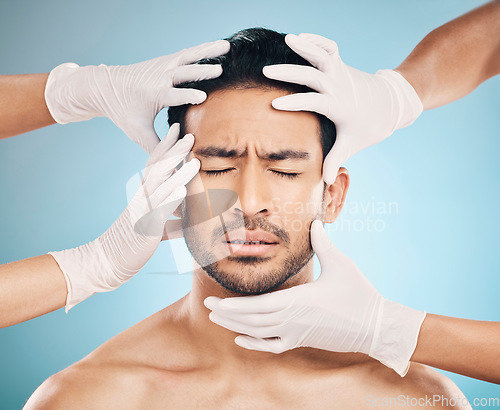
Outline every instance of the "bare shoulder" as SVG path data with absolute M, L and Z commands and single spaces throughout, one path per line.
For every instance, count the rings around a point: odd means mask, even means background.
M 436 401 L 432 404 L 438 408 L 455 409 L 459 410 L 472 409 L 466 397 L 454 382 L 446 376 L 427 366 L 413 362 L 407 375 L 412 386 L 421 396 L 433 397 Z
M 167 393 L 171 385 L 172 369 L 181 370 L 190 370 L 195 360 L 186 347 L 186 337 L 181 325 L 175 318 L 175 310 L 167 308 L 149 317 L 114 337 L 102 345 L 83 359 L 64 370 L 48 378 L 33 394 L 26 404 L 26 409 L 59 409 L 142 408 L 145 402 L 151 403 L 152 397 L 158 397 L 158 392 Z
M 431 391 L 445 396 L 459 395 L 463 395 L 463 394 L 452 380 L 428 366 L 416 363 L 412 363 L 407 376 L 413 385 L 424 392 L 429 392 Z
M 371 400 L 373 405 L 387 405 L 391 404 L 388 400 L 393 400 L 395 405 L 399 407 L 418 408 L 441 408 L 461 410 L 470 410 L 471 408 L 465 396 L 452 380 L 440 373 L 427 366 L 416 363 L 412 363 L 410 369 L 405 377 L 402 378 L 390 369 L 378 366 L 374 366 L 370 373 L 380 382 L 379 387 L 383 388 L 379 391 L 384 391 L 383 396 L 378 397 L 374 395 L 366 398 Z
M 115 407 L 122 408 L 138 408 L 143 398 L 147 393 L 147 386 L 139 372 L 132 372 L 130 368 L 106 365 L 97 365 L 85 363 L 77 363 L 47 379 L 34 393 L 25 405 L 25 409 L 86 409 L 91 408 L 95 409 Z

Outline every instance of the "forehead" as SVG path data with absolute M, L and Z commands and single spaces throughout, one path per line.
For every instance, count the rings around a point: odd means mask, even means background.
M 265 152 L 272 152 L 289 149 L 295 149 L 309 152 L 312 159 L 322 155 L 319 120 L 315 114 L 308 112 L 296 112 L 280 111 L 273 108 L 271 104 L 272 100 L 289 93 L 284 90 L 252 88 L 248 89 L 222 90 L 211 93 L 205 102 L 197 106 L 192 106 L 187 110 L 185 123 L 186 131 L 195 134 L 195 148 L 214 145 L 241 151 L 252 149 Z

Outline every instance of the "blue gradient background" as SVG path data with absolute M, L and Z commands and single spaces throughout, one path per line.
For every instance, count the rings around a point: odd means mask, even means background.
M 473 319 L 500 320 L 498 241 L 499 167 L 498 163 L 500 119 L 498 112 L 500 77 L 489 80 L 464 99 L 423 114 L 412 127 L 397 132 L 390 139 L 355 156 L 346 165 L 352 177 L 347 206 L 397 203 L 397 212 L 348 212 L 329 230 L 336 245 L 353 260 L 385 297 L 430 312 Z M 254 1 L 250 2 L 194 1 L 99 1 L 73 2 L 52 0 L 48 1 L 1 1 L 0 6 L 0 74 L 47 72 L 60 63 L 71 61 L 81 64 L 129 64 L 226 36 L 245 27 L 263 26 L 286 32 L 314 32 L 337 40 L 344 62 L 368 72 L 397 66 L 429 31 L 484 2 L 480 1 L 426 0 L 409 2 L 381 1 Z M 0 263 L 4 263 L 86 243 L 103 233 L 126 207 L 126 181 L 146 163 L 147 155 L 108 120 L 100 118 L 77 124 L 57 125 L 0 142 L 0 224 L 1 228 Z M 44 379 L 78 360 L 111 337 L 188 293 L 192 275 L 163 275 L 143 273 L 113 293 L 96 295 L 65 314 L 63 310 L 0 331 L 0 409 L 19 408 Z M 475 397 L 500 397 L 500 386 L 448 374 L 471 400 Z M 162 271 L 173 264 L 167 247 L 161 258 L 155 257 L 144 271 Z M 157 120 L 157 131 L 166 134 L 164 118 Z M 378 221 L 379 232 L 369 228 L 368 217 Z M 344 228 L 349 221 L 352 229 Z

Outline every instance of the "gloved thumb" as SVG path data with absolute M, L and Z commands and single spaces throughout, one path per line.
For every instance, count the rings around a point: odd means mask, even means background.
M 151 155 L 159 143 L 160 139 L 155 131 L 151 119 L 151 124 L 146 125 L 128 126 L 123 127 L 119 125 L 127 135 L 130 139 L 138 144 L 150 155 Z
M 350 275 L 354 270 L 358 270 L 355 264 L 340 251 L 331 241 L 325 231 L 322 222 L 318 220 L 314 220 L 311 226 L 311 239 L 312 247 L 317 256 L 321 266 L 321 274 L 317 281 L 323 280 L 333 277 L 334 273 L 337 278 L 341 278 L 345 275 Z
M 349 152 L 347 151 L 349 148 L 345 142 L 346 138 L 342 134 L 338 132 L 335 143 L 325 158 L 323 164 L 323 180 L 328 184 L 333 184 L 337 177 L 338 171 L 345 162 L 349 157 Z
M 332 40 L 322 36 L 316 34 L 308 33 L 302 33 L 298 36 L 308 41 L 325 50 L 330 56 L 337 55 L 338 57 L 338 46 L 336 42 Z
M 330 240 L 324 229 L 322 221 L 318 220 L 314 220 L 311 225 L 311 242 L 313 251 L 315 252 L 317 256 L 321 266 L 321 278 L 326 272 L 330 272 L 333 270 L 328 268 L 331 266 L 336 252 L 338 251 Z

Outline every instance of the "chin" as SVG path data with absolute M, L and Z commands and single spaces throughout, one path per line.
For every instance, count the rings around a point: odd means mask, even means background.
M 238 257 L 236 262 L 233 257 L 201 268 L 220 285 L 227 290 L 238 295 L 257 295 L 274 291 L 292 282 L 306 283 L 299 279 L 299 273 L 303 272 L 302 269 L 282 269 L 288 264 L 284 262 L 264 260 L 260 258 L 251 264 L 247 259 L 256 257 Z
M 203 267 L 203 270 L 220 285 L 230 292 L 240 295 L 256 295 L 270 292 L 276 289 L 290 278 L 281 276 L 279 271 L 267 268 L 265 269 L 261 266 L 243 266 L 224 261 L 225 263 L 221 262 Z

